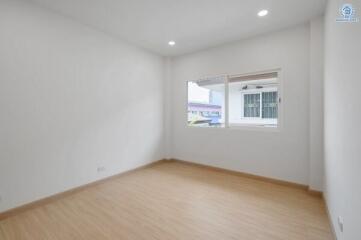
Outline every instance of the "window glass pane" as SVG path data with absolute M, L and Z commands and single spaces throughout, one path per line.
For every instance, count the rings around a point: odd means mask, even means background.
M 278 117 L 278 109 L 277 111 L 278 105 L 278 95 L 276 91 L 272 92 L 263 92 L 262 95 L 262 118 L 267 118 L 274 119 Z
M 252 118 L 257 117 L 257 118 L 260 117 L 260 94 L 244 94 L 244 117 Z
M 224 127 L 225 118 L 224 120 L 225 112 L 224 111 L 225 93 L 225 77 L 221 76 L 219 77 L 214 77 L 193 81 L 188 81 L 188 125 L 198 127 Z

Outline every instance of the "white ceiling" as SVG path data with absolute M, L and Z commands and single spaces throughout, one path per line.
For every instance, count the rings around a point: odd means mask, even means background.
M 30 0 L 41 5 L 73 18 L 119 38 L 165 56 L 174 56 L 211 47 L 260 34 L 280 29 L 303 22 L 322 14 L 327 0 Z M 269 9 L 269 15 L 263 18 L 257 17 L 257 12 L 262 9 Z M 170 39 L 176 41 L 176 45 L 172 48 L 167 44 Z

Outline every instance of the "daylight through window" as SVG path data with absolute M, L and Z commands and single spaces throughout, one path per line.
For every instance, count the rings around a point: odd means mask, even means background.
M 209 127 L 220 127 L 224 126 L 225 120 L 224 115 L 225 117 L 225 102 L 225 77 L 216 77 L 198 80 L 199 81 L 188 81 L 188 126 Z
M 211 127 L 222 127 L 227 126 L 231 127 L 244 126 L 278 127 L 280 94 L 279 93 L 279 79 L 278 72 L 272 72 L 268 73 L 233 77 L 215 77 L 188 82 L 188 126 Z M 227 85 L 229 91 L 224 91 Z M 228 110 L 226 113 L 226 105 Z

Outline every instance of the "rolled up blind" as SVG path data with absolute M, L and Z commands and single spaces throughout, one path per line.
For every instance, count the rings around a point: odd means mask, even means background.
M 216 76 L 203 78 L 196 81 L 194 82 L 196 82 L 198 86 L 206 86 L 211 85 L 224 84 L 226 79 L 226 76 L 224 75 L 220 75 L 222 76 Z
M 233 76 L 229 78 L 229 82 L 239 82 L 246 81 L 257 80 L 268 79 L 277 78 L 278 76 L 278 72 L 271 72 L 267 73 L 257 74 L 247 75 L 237 76 Z

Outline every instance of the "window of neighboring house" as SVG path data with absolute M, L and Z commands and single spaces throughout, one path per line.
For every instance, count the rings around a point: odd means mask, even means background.
M 279 86 L 278 75 L 277 71 L 268 73 L 229 78 L 229 119 L 229 126 L 254 126 L 277 127 L 278 123 Z
M 260 94 L 258 93 L 253 93 L 251 94 L 243 94 L 243 100 L 244 104 L 243 109 L 243 117 L 252 118 L 259 118 L 260 116 Z
M 202 127 L 224 127 L 225 119 L 225 80 L 226 80 L 225 76 L 216 76 L 202 79 L 194 81 L 189 81 L 187 85 L 188 91 L 188 102 L 187 106 L 188 110 L 188 117 L 187 121 L 189 126 Z
M 273 91 L 269 92 L 262 92 L 262 118 L 267 119 L 274 119 L 278 118 L 278 92 L 276 91 Z
M 265 73 L 248 75 L 234 76 L 221 76 L 211 77 L 194 81 L 187 82 L 188 92 L 188 125 L 199 127 L 228 127 L 247 126 L 278 127 L 280 95 L 279 74 L 277 71 L 274 71 Z
M 272 119 L 276 119 L 278 115 L 278 110 L 277 105 L 278 99 L 278 95 L 277 91 L 267 91 L 263 92 L 249 94 L 245 93 L 243 95 L 243 101 L 244 105 L 243 110 L 243 117 L 246 118 L 253 118 Z
M 211 115 L 212 113 L 212 116 L 220 116 L 220 113 L 216 111 L 212 111 Z

